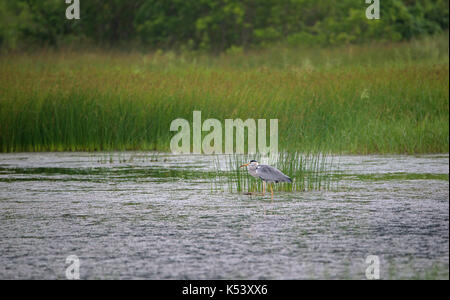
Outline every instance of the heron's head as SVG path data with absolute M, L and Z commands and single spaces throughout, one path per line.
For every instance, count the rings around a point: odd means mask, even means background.
M 251 160 L 249 163 L 241 165 L 240 167 L 243 168 L 241 167 L 251 166 L 249 167 L 254 167 L 258 166 L 258 162 L 255 160 Z

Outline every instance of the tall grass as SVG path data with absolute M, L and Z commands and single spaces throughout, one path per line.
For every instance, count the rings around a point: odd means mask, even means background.
M 282 47 L 216 56 L 194 53 L 155 52 L 151 53 L 121 53 L 96 51 L 87 53 L 57 52 L 42 52 L 30 54 L 9 54 L 0 56 L 0 152 L 29 151 L 157 150 L 167 151 L 173 132 L 169 131 L 171 121 L 177 118 L 192 120 L 192 110 L 201 110 L 203 118 L 279 119 L 279 149 L 294 152 L 319 150 L 343 153 L 430 153 L 449 152 L 449 83 L 448 36 L 443 35 L 405 43 L 352 46 L 324 49 L 306 49 Z
M 216 177 L 212 187 L 213 190 L 226 190 L 230 192 L 263 192 L 262 181 L 251 176 L 248 172 L 246 168 L 240 168 L 240 166 L 254 159 L 264 164 L 268 164 L 277 168 L 292 179 L 292 183 L 279 183 L 272 185 L 274 191 L 305 191 L 334 190 L 338 189 L 339 177 L 334 176 L 334 169 L 338 167 L 333 160 L 333 156 L 322 153 L 279 152 L 277 156 L 269 158 L 263 158 L 259 155 L 229 155 L 216 157 Z M 269 191 L 269 186 L 267 183 L 265 191 Z

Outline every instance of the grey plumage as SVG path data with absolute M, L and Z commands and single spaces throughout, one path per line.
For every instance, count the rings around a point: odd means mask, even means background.
M 290 178 L 274 167 L 266 165 L 262 165 L 258 164 L 259 163 L 255 161 L 251 161 L 248 165 L 247 163 L 248 170 L 250 174 L 251 175 L 256 178 L 259 178 L 264 181 L 269 182 L 274 182 L 276 183 L 281 182 L 292 182 L 291 178 Z
M 250 175 L 263 181 L 263 191 L 262 195 L 265 196 L 265 186 L 266 182 L 269 183 L 271 192 L 272 200 L 273 202 L 273 188 L 271 183 L 286 182 L 292 182 L 291 178 L 290 178 L 274 167 L 266 165 L 260 165 L 256 160 L 252 160 L 248 163 L 240 166 L 241 167 L 247 167 L 248 171 Z
M 290 178 L 277 169 L 273 167 L 266 165 L 259 165 L 256 169 L 256 174 L 263 180 L 267 182 L 276 182 L 274 183 L 283 182 L 292 182 L 291 178 Z

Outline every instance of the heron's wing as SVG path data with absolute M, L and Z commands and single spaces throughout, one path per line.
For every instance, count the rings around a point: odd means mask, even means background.
M 263 180 L 265 181 L 278 182 L 292 182 L 292 180 L 287 176 L 277 169 L 273 167 L 266 165 L 258 165 L 257 169 L 256 170 L 257 175 Z

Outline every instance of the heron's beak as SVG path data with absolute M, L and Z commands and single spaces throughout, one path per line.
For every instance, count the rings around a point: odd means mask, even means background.
M 249 163 L 245 164 L 244 164 L 240 166 L 240 168 L 245 167 L 249 165 Z

